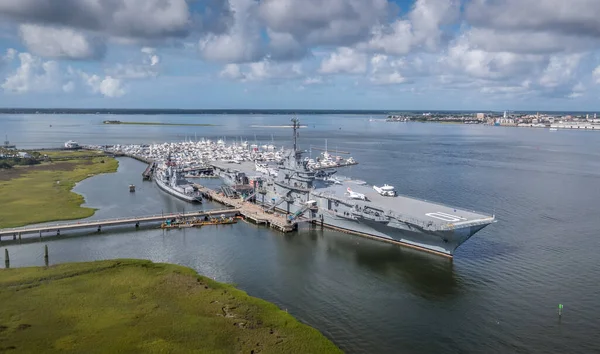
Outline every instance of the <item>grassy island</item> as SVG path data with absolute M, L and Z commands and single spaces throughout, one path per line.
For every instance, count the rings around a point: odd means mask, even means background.
M 104 124 L 125 125 L 134 125 L 167 126 L 199 126 L 203 127 L 216 126 L 215 124 L 189 123 L 173 123 L 151 122 L 126 122 L 120 121 L 108 120 L 103 122 Z
M 340 353 L 339 349 L 316 330 L 299 322 L 273 304 L 250 296 L 230 285 L 219 283 L 198 275 L 195 271 L 185 267 L 139 260 L 114 260 L 83 263 L 73 263 L 47 267 L 0 269 L 0 351 L 47 353 L 68 351 L 82 353 L 139 353 L 144 352 L 171 353 Z
M 41 154 L 31 154 L 40 160 L 38 164 L 27 166 L 16 166 L 6 169 L 0 169 L 0 228 L 16 227 L 36 223 L 84 218 L 94 215 L 95 209 L 80 207 L 84 200 L 82 196 L 71 191 L 75 184 L 91 176 L 102 173 L 115 172 L 118 166 L 118 161 L 113 158 L 103 156 L 96 152 L 86 151 L 54 151 Z

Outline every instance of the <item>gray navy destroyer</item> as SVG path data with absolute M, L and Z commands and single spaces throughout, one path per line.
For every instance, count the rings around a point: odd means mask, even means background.
M 170 153 L 164 165 L 159 165 L 154 174 L 154 179 L 158 187 L 162 190 L 180 199 L 194 203 L 202 203 L 202 197 L 193 185 L 183 177 L 183 171 L 171 160 Z
M 294 117 L 293 121 L 294 139 L 293 150 L 287 152 L 285 158 L 270 173 L 265 173 L 264 168 L 255 168 L 263 165 L 244 163 L 231 167 L 227 164 L 217 163 L 213 164 L 216 173 L 229 185 L 251 184 L 255 190 L 251 197 L 258 203 L 262 203 L 267 211 L 277 210 L 287 214 L 289 222 L 308 221 L 322 224 L 327 227 L 385 241 L 392 242 L 452 257 L 455 250 L 477 232 L 495 221 L 495 216 L 461 209 L 397 194 L 393 186 L 368 186 L 365 182 L 339 177 L 333 178 L 334 169 L 326 171 L 316 171 L 308 167 L 308 159 L 302 159 L 302 152 L 297 149 L 299 121 Z

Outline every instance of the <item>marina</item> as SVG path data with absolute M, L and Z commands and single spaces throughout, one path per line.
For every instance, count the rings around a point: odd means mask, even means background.
M 144 179 L 152 179 L 162 191 L 182 200 L 193 203 L 202 203 L 203 198 L 216 201 L 226 206 L 237 209 L 244 218 L 284 232 L 295 231 L 299 222 L 309 222 L 333 229 L 413 248 L 448 257 L 453 257 L 455 250 L 481 229 L 496 222 L 495 216 L 398 194 L 393 186 L 386 184 L 382 186 L 369 186 L 363 181 L 337 175 L 337 169 L 358 164 L 352 157 L 345 158 L 328 153 L 326 138 L 324 151 L 316 158 L 312 159 L 312 145 L 307 157 L 301 158 L 306 151 L 299 149 L 297 139 L 300 126 L 298 119 L 292 118 L 293 149 L 276 148 L 274 144 L 258 146 L 239 139 L 228 145 L 223 138 L 215 142 L 204 138 L 200 140 L 147 145 L 117 145 L 104 147 L 104 152 L 132 156 L 149 163 L 142 175 Z M 187 177 L 218 176 L 226 184 L 216 191 L 188 180 Z

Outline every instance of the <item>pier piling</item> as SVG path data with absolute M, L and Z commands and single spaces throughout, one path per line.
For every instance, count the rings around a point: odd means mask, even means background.
M 19 245 L 21 242 L 21 232 L 19 232 L 18 235 Z
M 102 232 L 101 231 L 101 225 L 98 225 L 97 230 L 98 233 Z
M 45 266 L 47 267 L 49 264 L 48 250 L 48 246 L 46 245 L 45 244 L 44 251 L 44 256 Z
M 8 249 L 5 248 L 5 268 L 10 268 L 10 262 L 9 253 Z
M 17 237 L 17 235 L 15 232 L 13 235 L 13 241 L 15 241 Z

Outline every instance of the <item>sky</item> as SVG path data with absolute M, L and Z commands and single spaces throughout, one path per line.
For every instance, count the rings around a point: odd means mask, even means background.
M 198 0 L 0 0 L 0 107 L 120 108 L 291 109 L 474 110 L 529 110 L 591 111 L 597 110 L 600 88 L 600 0 Z

